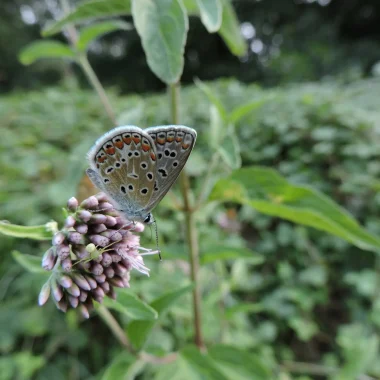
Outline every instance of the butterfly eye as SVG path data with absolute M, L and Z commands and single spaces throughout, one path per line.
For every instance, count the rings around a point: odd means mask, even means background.
M 146 224 L 150 224 L 152 222 L 151 218 L 151 214 L 150 214 L 144 219 L 144 223 Z

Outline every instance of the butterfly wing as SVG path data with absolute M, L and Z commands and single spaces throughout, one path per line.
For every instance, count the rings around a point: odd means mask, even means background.
M 157 164 L 156 168 L 157 172 L 155 180 L 153 193 L 148 205 L 148 210 L 152 210 L 161 200 L 169 190 L 178 177 L 188 159 L 196 141 L 197 134 L 194 129 L 183 126 L 159 126 L 145 129 L 144 131 L 150 135 L 156 146 L 157 160 Z
M 120 209 L 124 211 L 131 220 L 136 220 L 136 217 L 143 216 L 147 205 L 153 195 L 156 174 L 157 156 L 155 144 L 149 134 L 137 127 L 131 126 L 124 126 L 113 129 L 97 140 L 95 144 L 88 153 L 88 158 L 92 169 L 88 169 L 87 173 L 94 184 L 110 196 Z

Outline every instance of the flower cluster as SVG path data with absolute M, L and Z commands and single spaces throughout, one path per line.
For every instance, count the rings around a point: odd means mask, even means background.
M 144 231 L 144 224 L 130 222 L 118 214 L 103 192 L 84 200 L 80 205 L 77 199 L 73 197 L 67 203 L 67 215 L 64 227 L 53 236 L 51 248 L 43 255 L 42 266 L 46 271 L 53 271 L 49 281 L 42 287 L 39 297 L 39 305 L 45 304 L 51 295 L 57 307 L 64 312 L 69 308 L 78 308 L 84 317 L 88 318 L 93 306 L 93 301 L 102 302 L 105 296 L 116 298 L 114 287 L 124 288 L 129 287 L 130 271 L 134 268 L 144 274 L 149 275 L 149 270 L 144 264 L 142 256 L 148 254 L 154 254 L 159 252 L 140 247 L 140 237 L 134 233 Z

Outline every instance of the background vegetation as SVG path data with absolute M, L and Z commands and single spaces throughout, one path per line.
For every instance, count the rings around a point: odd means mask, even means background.
M 41 257 L 51 243 L 1 235 L 1 343 L 0 372 L 5 379 L 147 378 L 168 379 L 380 379 L 379 225 L 380 126 L 378 64 L 379 5 L 375 1 L 287 2 L 268 0 L 259 2 L 233 1 L 240 24 L 223 34 L 208 34 L 192 2 L 184 2 L 191 16 L 178 106 L 180 123 L 197 128 L 199 139 L 186 169 L 191 186 L 189 197 L 192 206 L 201 206 L 192 216 L 199 235 L 200 266 L 195 283 L 190 279 L 187 238 L 188 214 L 180 207 L 182 194 L 180 185 L 162 201 L 156 211 L 164 260 L 161 264 L 152 257 L 145 262 L 151 269 L 151 277 L 131 276 L 131 292 L 158 311 L 158 320 L 142 320 L 127 313 L 111 311 L 133 345 L 135 352 L 126 351 L 96 312 L 89 321 L 83 321 L 75 311 L 60 313 L 52 302 L 41 308 L 35 303 L 45 277 L 30 256 Z M 52 45 L 26 45 L 40 38 L 40 29 L 50 19 L 64 17 L 61 5 L 50 2 L 4 2 L 0 26 L 1 72 L 0 124 L 3 136 L 0 142 L 0 218 L 19 225 L 42 225 L 52 219 L 63 223 L 62 207 L 72 194 L 82 198 L 94 191 L 83 175 L 86 165 L 85 154 L 96 138 L 116 124 L 134 124 L 142 127 L 172 123 L 176 116 L 169 100 L 178 100 L 172 91 L 151 94 L 166 87 L 149 69 L 169 84 L 178 81 L 148 65 L 138 32 L 130 26 L 132 15 L 123 16 L 110 26 L 109 34 L 93 41 L 82 50 L 51 50 Z M 85 51 L 101 81 L 109 86 L 102 104 L 111 107 L 105 111 L 96 92 L 89 90 Z M 201 341 L 195 340 L 192 293 L 197 287 L 201 293 Z M 63 44 L 70 35 L 70 28 L 64 34 L 48 38 Z M 145 247 L 155 246 L 148 229 L 142 242 Z M 1 231 L 8 233 L 6 223 L 0 224 Z M 32 64 L 37 58 L 51 57 Z

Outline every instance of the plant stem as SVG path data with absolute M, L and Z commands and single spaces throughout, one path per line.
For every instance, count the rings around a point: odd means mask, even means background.
M 99 304 L 98 308 L 97 306 L 97 311 L 99 315 L 110 329 L 121 344 L 124 347 L 130 352 L 133 353 L 134 351 L 124 331 L 121 327 L 117 321 L 107 308 L 104 306 Z
M 191 271 L 191 279 L 194 285 L 193 292 L 193 305 L 194 321 L 195 343 L 201 350 L 204 346 L 201 323 L 201 296 L 199 280 L 199 248 L 197 232 L 194 216 L 194 211 L 191 206 L 190 197 L 190 186 L 189 179 L 184 169 L 180 176 L 180 182 L 184 206 L 183 211 L 185 215 L 185 230 L 189 252 L 189 256 Z M 178 125 L 179 123 L 179 84 L 174 84 L 169 87 L 170 94 L 171 114 L 172 123 Z
M 108 98 L 104 89 L 96 74 L 92 68 L 90 64 L 86 55 L 85 54 L 81 54 L 78 61 L 82 68 L 89 81 L 93 87 L 96 91 L 102 103 L 107 114 L 113 125 L 113 127 L 117 125 L 116 117 Z
M 86 76 L 90 83 L 97 93 L 112 124 L 116 126 L 117 122 L 116 119 L 115 114 L 103 87 L 87 58 L 86 53 L 78 53 L 78 62 L 82 68 Z M 70 24 L 66 28 L 68 39 L 72 47 L 76 50 L 76 45 L 78 38 L 78 33 L 74 25 Z M 65 15 L 70 14 L 70 8 L 69 4 L 67 0 L 60 0 L 60 3 Z

